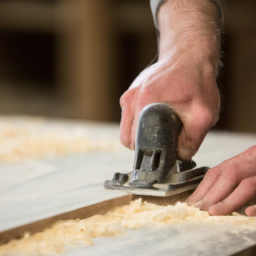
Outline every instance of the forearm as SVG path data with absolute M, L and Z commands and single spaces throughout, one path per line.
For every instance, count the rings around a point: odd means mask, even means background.
M 158 22 L 157 26 L 159 34 L 159 60 L 153 65 L 146 69 L 137 77 L 128 91 L 124 93 L 120 101 L 122 108 L 122 117 L 120 138 L 123 144 L 133 150 L 134 146 L 139 115 L 144 106 L 157 102 L 163 102 L 171 106 L 176 112 L 180 118 L 183 124 L 178 143 L 178 159 L 183 160 L 190 160 L 197 151 L 207 133 L 217 120 L 220 102 L 219 92 L 216 83 L 216 79 L 220 54 L 220 17 L 217 7 L 209 0 L 169 0 L 164 2 L 155 0 L 150 3 L 163 3 L 158 12 Z
M 150 4 L 153 17 L 154 21 L 155 24 L 158 29 L 158 13 L 162 5 L 168 1 L 172 1 L 170 0 L 150 0 Z M 217 11 L 219 20 L 221 21 L 222 19 L 222 13 L 221 0 L 202 0 L 204 1 L 208 1 L 212 3 L 215 7 Z M 221 22 L 220 25 L 221 27 Z
M 156 13 L 156 24 L 159 34 L 159 59 L 171 54 L 177 54 L 179 57 L 185 52 L 187 56 L 191 54 L 193 60 L 210 64 L 209 67 L 212 67 L 214 73 L 217 75 L 218 66 L 220 57 L 221 27 L 221 13 L 216 4 L 218 0 L 214 0 L 215 4 L 213 4 L 211 0 L 171 0 L 167 1 L 155 1 L 155 5 L 156 6 L 152 6 L 153 0 L 151 3 L 151 7 L 156 8 L 158 3 L 158 10 Z

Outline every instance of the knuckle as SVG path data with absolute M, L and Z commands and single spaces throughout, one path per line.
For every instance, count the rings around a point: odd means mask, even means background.
M 193 132 L 200 138 L 200 142 L 202 142 L 203 139 L 211 127 L 214 125 L 216 118 L 213 112 L 212 112 L 202 105 L 198 106 L 194 109 L 190 116 L 191 118 L 186 122 L 190 124 L 190 130 L 192 126 L 193 128 Z
M 203 127 L 204 125 L 207 129 L 211 127 L 212 127 L 216 120 L 216 115 L 212 112 L 214 111 L 212 111 L 204 105 L 200 107 L 200 117 L 202 121 Z
M 223 172 L 220 167 L 217 166 L 217 167 L 209 169 L 206 174 L 205 176 L 205 180 L 206 179 L 212 180 L 220 176 L 221 174 L 222 176 L 222 172 Z
M 223 170 L 222 165 L 221 167 L 220 165 L 216 167 L 216 171 L 218 174 L 218 176 L 222 176 L 224 172 L 224 168 Z
M 126 105 L 130 105 L 133 99 L 134 95 L 134 91 L 129 89 L 121 96 L 120 101 L 120 103 L 121 107 L 125 107 Z
M 256 191 L 256 176 L 248 178 L 247 178 L 242 181 L 241 184 L 243 186 L 247 188 L 248 189 L 250 189 Z
M 156 93 L 155 89 L 157 89 L 155 83 L 153 82 L 144 81 L 142 85 L 141 91 L 144 98 L 145 97 L 147 98 L 152 96 L 155 91 Z
M 127 96 L 126 95 L 128 94 L 125 93 L 121 96 L 120 101 L 120 106 L 123 107 L 126 105 L 127 101 Z
M 176 92 L 172 94 L 173 96 L 171 98 L 171 103 L 175 104 L 179 104 L 186 105 L 194 101 L 194 93 L 189 90 L 184 88 L 183 90 L 182 87 L 177 90 L 175 90 L 177 88 L 174 87 L 177 87 L 173 85 L 173 90 Z

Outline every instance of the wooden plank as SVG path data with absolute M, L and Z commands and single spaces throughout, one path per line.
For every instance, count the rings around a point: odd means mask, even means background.
M 127 171 L 132 168 L 133 152 L 120 148 L 120 151 L 76 153 L 64 156 L 59 156 L 49 159 L 33 159 L 20 163 L 0 163 L 0 175 L 7 181 L 16 175 L 20 171 L 25 175 L 24 179 L 13 182 L 0 183 L 0 203 L 1 207 L 0 226 L 2 232 L 12 229 L 17 230 L 21 227 L 35 222 L 44 223 L 48 219 L 53 220 L 68 213 L 70 218 L 77 218 L 79 214 L 79 209 L 89 206 L 103 203 L 118 198 L 122 198 L 126 194 L 115 191 L 105 191 L 102 183 L 107 179 L 112 178 L 113 173 L 119 171 Z M 126 235 L 109 238 L 95 238 L 95 246 L 83 248 L 78 247 L 69 251 L 67 255 L 117 255 L 122 251 L 123 255 L 151 255 L 171 253 L 173 255 L 197 255 L 207 252 L 203 255 L 231 255 L 255 244 L 256 237 L 255 233 L 246 234 L 246 230 L 240 230 L 236 235 L 223 227 L 212 225 L 207 225 L 203 228 L 184 223 L 182 227 L 174 226 L 170 228 L 158 227 L 127 231 Z M 199 166 L 205 165 L 213 166 L 241 152 L 250 146 L 256 144 L 256 135 L 250 135 L 223 133 L 216 132 L 208 134 L 195 159 Z M 90 131 L 91 135 L 100 138 L 103 134 L 118 141 L 118 126 L 98 125 L 93 125 L 78 123 L 76 124 L 62 121 L 60 127 L 66 126 L 70 132 L 72 126 L 77 125 L 82 129 Z M 46 121 L 45 126 L 49 128 L 56 126 L 58 122 Z
M 54 216 L 23 225 L 15 228 L 9 229 L 0 233 L 0 245 L 8 242 L 14 239 L 21 239 L 28 231 L 31 235 L 37 232 L 40 232 L 49 227 L 57 221 L 62 220 L 79 219 L 83 219 L 91 217 L 97 214 L 104 214 L 118 206 L 121 206 L 127 204 L 131 201 L 132 197 L 131 195 L 123 195 L 123 196 L 112 199 L 99 202 L 95 204 L 90 204 L 87 206 L 74 210 L 70 211 Z
M 250 235 L 246 235 L 246 231 L 242 231 L 237 234 L 213 225 L 205 225 L 203 229 L 198 225 L 185 223 L 181 225 L 173 225 L 170 227 L 145 228 L 136 230 L 131 230 L 122 236 L 107 238 L 96 238 L 94 246 L 72 249 L 64 255 L 72 256 L 85 255 L 92 256 L 96 255 L 111 256 L 119 256 L 121 252 L 125 256 L 133 255 L 140 256 L 158 255 L 187 256 L 196 256 L 200 255 L 211 256 L 229 256 L 241 252 L 245 249 L 254 245 L 256 240 L 256 232 Z M 248 254 L 245 256 L 252 256 L 256 254 Z M 250 253 L 254 250 L 251 248 Z

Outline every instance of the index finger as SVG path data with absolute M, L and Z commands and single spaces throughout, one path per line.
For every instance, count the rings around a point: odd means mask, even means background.
M 186 201 L 189 205 L 191 205 L 202 200 L 207 193 L 215 183 L 218 179 L 221 174 L 221 172 L 219 171 L 215 171 L 217 170 L 215 169 L 219 167 L 215 167 L 215 168 L 209 169 L 206 174 L 204 178 L 201 182 L 197 188 L 192 194 Z

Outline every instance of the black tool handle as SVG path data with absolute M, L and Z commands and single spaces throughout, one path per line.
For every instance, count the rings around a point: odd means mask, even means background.
M 168 174 L 174 165 L 177 159 L 177 150 L 178 138 L 182 127 L 182 123 L 175 111 L 168 105 L 164 103 L 154 103 L 145 107 L 142 111 L 140 115 L 135 143 L 135 158 L 133 172 L 130 184 L 131 186 L 142 187 L 150 187 L 154 182 L 161 183 Z

